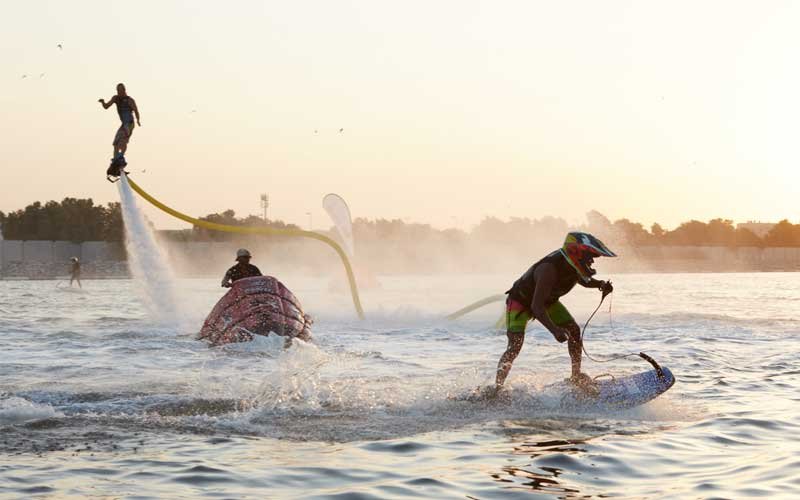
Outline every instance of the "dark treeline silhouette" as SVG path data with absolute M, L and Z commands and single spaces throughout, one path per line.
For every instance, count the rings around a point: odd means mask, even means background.
M 226 210 L 220 214 L 210 214 L 198 219 L 228 226 L 253 227 L 269 227 L 277 229 L 301 229 L 293 224 L 288 224 L 279 220 L 265 220 L 255 215 L 249 215 L 246 217 L 236 217 L 236 213 L 232 210 Z M 188 241 L 228 241 L 242 238 L 240 234 L 228 233 L 221 231 L 215 231 L 196 226 L 190 230 L 185 232 L 185 236 Z
M 778 222 L 764 237 L 760 237 L 749 229 L 735 226 L 731 219 L 713 219 L 706 223 L 695 220 L 683 223 L 673 230 L 666 230 L 656 222 L 648 231 L 642 224 L 623 219 L 612 222 L 600 213 L 592 210 L 587 216 L 587 223 L 576 227 L 559 218 L 547 217 L 536 219 L 513 217 L 507 221 L 492 217 L 486 217 L 469 232 L 456 229 L 437 230 L 426 224 L 407 224 L 400 220 L 371 220 L 359 218 L 354 221 L 354 233 L 357 240 L 368 239 L 387 239 L 399 242 L 433 238 L 456 243 L 465 243 L 470 240 L 488 244 L 507 243 L 517 241 L 523 242 L 541 235 L 563 234 L 571 230 L 585 230 L 595 234 L 609 244 L 631 247 L 646 246 L 710 246 L 733 247 L 800 247 L 800 224 L 793 224 L 786 220 Z
M 547 216 L 539 219 L 513 217 L 506 221 L 493 217 L 487 217 L 469 231 L 457 229 L 437 229 L 427 224 L 409 223 L 399 220 L 356 218 L 353 224 L 353 233 L 358 242 L 401 246 L 423 241 L 440 244 L 455 251 L 473 242 L 491 247 L 518 244 L 522 254 L 528 252 L 527 246 L 529 242 L 576 229 L 590 231 L 611 245 L 631 247 L 658 246 L 782 247 L 800 247 L 800 225 L 783 220 L 774 225 L 762 238 L 745 227 L 736 227 L 732 220 L 718 218 L 705 222 L 693 220 L 681 224 L 673 230 L 666 230 L 656 222 L 648 229 L 641 224 L 623 218 L 613 222 L 597 211 L 590 211 L 585 224 L 575 227 L 560 218 Z M 119 203 L 110 203 L 106 206 L 95 205 L 91 199 L 65 198 L 62 202 L 50 201 L 43 204 L 38 201 L 20 210 L 6 214 L 0 212 L 3 238 L 19 240 L 121 241 L 125 235 Z M 277 220 L 265 220 L 257 216 L 237 217 L 233 209 L 200 217 L 204 221 L 235 226 L 264 227 L 299 229 L 296 225 Z M 187 230 L 165 232 L 170 239 L 182 241 L 227 241 L 237 239 L 238 235 L 194 227 Z
M 618 220 L 613 223 L 599 212 L 593 211 L 587 214 L 588 224 L 587 229 L 608 240 L 608 242 L 630 247 L 653 246 L 752 247 L 793 247 L 800 246 L 800 224 L 791 224 L 788 220 L 784 220 L 773 226 L 771 230 L 762 238 L 746 227 L 736 227 L 732 220 L 718 218 L 705 222 L 694 220 L 683 223 L 671 231 L 664 230 L 658 223 L 653 224 L 648 232 L 641 224 L 625 219 Z
M 20 210 L 5 214 L 0 211 L 0 221 L 3 238 L 15 240 L 62 240 L 75 242 L 94 241 L 106 241 L 115 242 L 122 241 L 125 236 L 120 203 L 110 203 L 106 206 L 95 205 L 92 199 L 79 199 L 67 197 L 60 202 L 50 201 L 43 204 L 37 201 Z
M 236 217 L 235 211 L 229 209 L 221 213 L 210 214 L 199 218 L 201 220 L 213 223 L 231 226 L 248 227 L 269 227 L 279 229 L 301 229 L 293 224 L 287 224 L 279 220 L 265 220 L 258 216 L 252 215 L 242 218 Z M 169 238 L 176 241 L 228 241 L 240 239 L 241 235 L 233 233 L 206 229 L 194 225 L 192 229 L 175 231 L 167 231 L 162 233 Z
M 770 247 L 796 247 L 800 246 L 800 224 L 793 224 L 785 219 L 775 225 L 764 238 L 764 245 Z

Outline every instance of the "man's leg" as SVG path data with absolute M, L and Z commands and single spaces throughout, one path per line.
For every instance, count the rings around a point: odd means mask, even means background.
M 524 342 L 525 332 L 517 333 L 509 331 L 507 332 L 508 342 L 507 348 L 502 356 L 498 364 L 496 376 L 496 386 L 498 389 L 503 386 L 512 366 L 513 362 L 520 352 Z
M 126 153 L 127 147 L 133 131 L 134 127 L 133 123 L 129 124 L 124 124 L 123 126 L 124 132 L 124 136 L 121 142 L 120 149 L 123 155 Z
M 127 144 L 127 139 L 128 133 L 125 124 L 121 124 L 116 133 L 113 141 L 114 149 L 113 158 L 116 158 L 118 154 L 124 154 Z
M 522 305 L 515 301 L 509 300 L 506 306 L 506 318 L 508 345 L 498 364 L 496 378 L 496 388 L 498 389 L 502 387 L 507 377 L 513 363 L 520 351 L 524 342 L 526 325 L 531 318 L 530 314 Z
M 120 136 L 120 129 L 118 129 L 115 134 L 114 138 L 112 142 L 113 147 L 112 160 L 115 159 L 119 150 Z
M 574 322 L 562 326 L 568 330 L 568 348 L 571 361 L 571 375 L 570 382 L 583 391 L 585 395 L 596 397 L 599 392 L 596 382 L 589 376 L 581 371 L 582 346 L 581 331 L 579 326 Z
M 581 372 L 582 352 L 582 344 L 580 328 L 574 321 L 572 322 L 561 326 L 568 331 L 568 350 L 571 360 L 571 375 L 573 379 L 579 376 Z
M 573 378 L 577 377 L 580 373 L 582 353 L 582 344 L 580 336 L 580 328 L 575 321 L 571 314 L 567 309 L 560 301 L 557 301 L 547 308 L 546 312 L 554 324 L 567 330 L 568 334 L 568 350 L 571 361 L 571 374 Z

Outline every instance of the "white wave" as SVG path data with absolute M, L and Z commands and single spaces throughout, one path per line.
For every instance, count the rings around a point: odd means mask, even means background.
M 0 401 L 0 424 L 5 425 L 11 425 L 24 423 L 49 418 L 54 418 L 64 416 L 59 412 L 57 412 L 51 405 L 34 403 L 19 397 L 11 397 Z

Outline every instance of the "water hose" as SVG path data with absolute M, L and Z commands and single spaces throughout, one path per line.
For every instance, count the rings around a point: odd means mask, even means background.
M 191 217 L 175 210 L 159 201 L 147 193 L 130 178 L 126 176 L 130 187 L 147 201 L 164 212 L 176 218 L 196 226 L 211 230 L 243 234 L 276 235 L 311 238 L 322 242 L 333 248 L 339 256 L 344 266 L 348 279 L 353 303 L 359 318 L 364 320 L 364 313 L 360 300 L 356 282 L 349 259 L 338 243 L 326 236 L 315 232 L 297 229 L 281 228 L 234 226 L 210 222 Z
M 446 316 L 446 319 L 453 320 L 458 318 L 466 314 L 491 303 L 500 301 L 505 300 L 506 296 L 505 294 L 498 294 L 485 298 L 473 303 Z

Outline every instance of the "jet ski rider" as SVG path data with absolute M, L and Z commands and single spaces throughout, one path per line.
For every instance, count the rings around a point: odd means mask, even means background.
M 221 287 L 231 287 L 233 283 L 240 279 L 249 277 L 262 276 L 262 274 L 258 268 L 250 263 L 251 255 L 247 249 L 242 248 L 237 250 L 236 258 L 237 264 L 231 267 L 226 273 L 221 283 Z
M 494 392 L 501 390 L 514 361 L 523 346 L 526 325 L 530 319 L 538 319 L 560 344 L 567 341 L 571 364 L 571 374 L 570 381 L 580 388 L 590 392 L 595 385 L 592 379 L 581 370 L 582 345 L 580 328 L 559 298 L 566 295 L 577 283 L 586 288 L 598 288 L 604 297 L 613 291 L 611 281 L 598 281 L 592 277 L 596 271 L 591 267 L 596 256 L 617 257 L 600 240 L 590 234 L 581 232 L 569 232 L 562 248 L 551 253 L 534 264 L 519 278 L 507 292 L 506 314 L 508 345 L 498 364 Z

